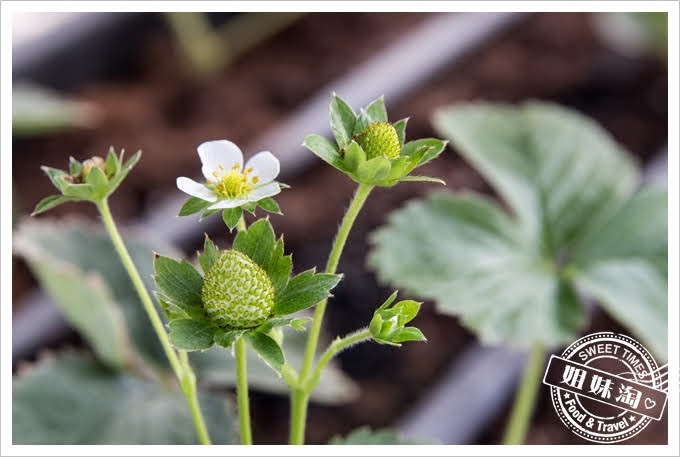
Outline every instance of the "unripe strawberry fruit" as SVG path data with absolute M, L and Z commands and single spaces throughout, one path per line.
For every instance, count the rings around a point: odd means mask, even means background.
M 219 326 L 234 329 L 242 329 L 255 327 L 261 324 L 270 317 L 274 304 L 274 288 L 266 272 L 246 255 L 238 251 L 228 250 L 220 253 L 206 274 L 202 290 L 202 298 L 205 310 L 209 317 Z
M 392 125 L 386 122 L 377 122 L 367 125 L 355 138 L 358 144 L 362 147 L 366 154 L 368 160 L 381 156 L 391 160 L 400 156 L 401 148 L 398 134 Z

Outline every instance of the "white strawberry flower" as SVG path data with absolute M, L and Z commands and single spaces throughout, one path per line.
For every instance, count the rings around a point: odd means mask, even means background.
M 182 191 L 192 196 L 210 202 L 216 202 L 206 209 L 219 209 L 234 208 L 279 194 L 281 187 L 275 180 L 281 168 L 278 160 L 270 151 L 262 151 L 251 157 L 245 165 L 242 152 L 239 147 L 229 140 L 216 140 L 205 142 L 198 146 L 197 150 L 202 164 L 202 172 L 206 180 L 203 184 L 186 177 L 179 177 L 176 181 L 177 187 Z

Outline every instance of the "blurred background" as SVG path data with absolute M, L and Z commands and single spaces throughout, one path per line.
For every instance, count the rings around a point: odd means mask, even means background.
M 65 169 L 69 154 L 80 160 L 107 152 L 108 146 L 145 151 L 142 160 L 110 201 L 115 218 L 128 230 L 143 230 L 191 255 L 202 246 L 204 231 L 224 247 L 231 239 L 217 216 L 197 224 L 195 217 L 174 218 L 184 200 L 174 185 L 176 176 L 200 173 L 195 147 L 208 139 L 228 138 L 241 146 L 246 156 L 267 148 L 282 158 L 282 180 L 293 186 L 276 198 L 286 216 L 270 216 L 276 232 L 285 234 L 287 252 L 293 252 L 297 271 L 324 264 L 333 236 L 355 186 L 348 178 L 322 163 L 299 145 L 307 133 L 328 134 L 328 103 L 334 90 L 356 108 L 384 93 L 391 121 L 410 115 L 407 138 L 434 136 L 429 118 L 436 109 L 459 101 L 482 100 L 517 102 L 529 99 L 554 100 L 595 118 L 640 161 L 648 179 L 666 182 L 667 118 L 666 19 L 665 14 L 359 13 L 223 13 L 215 14 L 34 13 L 15 16 L 13 35 L 13 159 L 14 217 L 17 222 L 54 189 L 39 168 L 42 164 Z M 403 434 L 443 443 L 498 444 L 525 355 L 496 348 L 484 348 L 453 318 L 436 313 L 428 302 L 415 323 L 428 336 L 429 344 L 410 344 L 398 349 L 375 345 L 358 346 L 340 357 L 340 367 L 359 389 L 344 402 L 310 407 L 308 443 L 323 443 L 360 425 L 396 427 Z M 345 274 L 324 320 L 328 335 L 344 334 L 369 322 L 375 306 L 391 293 L 366 267 L 367 235 L 406 201 L 438 189 L 436 184 L 418 183 L 375 192 L 355 226 L 338 269 Z M 13 351 L 15 368 L 35 361 L 45 349 L 86 346 L 37 283 L 23 258 L 13 259 Z M 257 390 L 252 396 L 255 442 L 282 443 L 287 437 L 288 398 Z M 451 190 L 470 189 L 491 194 L 489 186 L 450 148 L 419 173 L 444 179 Z M 541 396 L 527 442 L 533 444 L 583 444 L 559 420 L 545 394 Z M 92 205 L 66 204 L 42 218 L 84 217 L 97 223 Z M 666 419 L 652 424 L 628 443 L 666 443 Z M 585 333 L 621 329 L 600 312 Z M 449 411 L 436 408 L 445 401 Z

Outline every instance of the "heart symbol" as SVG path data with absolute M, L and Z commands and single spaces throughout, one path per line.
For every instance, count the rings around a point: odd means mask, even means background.
M 653 409 L 656 404 L 657 403 L 653 400 L 649 398 L 645 398 L 645 400 L 644 404 L 646 409 Z

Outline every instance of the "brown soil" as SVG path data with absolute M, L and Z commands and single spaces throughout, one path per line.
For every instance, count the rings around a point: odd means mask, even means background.
M 216 80 L 201 88 L 188 82 L 165 34 L 154 34 L 141 47 L 140 57 L 149 63 L 135 79 L 91 84 L 76 95 L 97 105 L 105 116 L 99 128 L 14 143 L 13 174 L 23 208 L 27 209 L 52 191 L 47 180 L 37 176 L 39 164 L 64 167 L 68 153 L 80 157 L 102 153 L 110 144 L 145 150 L 145 157 L 112 202 L 114 212 L 122 219 L 133 219 L 161 194 L 174 192 L 174 177 L 196 167 L 195 146 L 205 139 L 225 137 L 246 143 L 275 123 L 331 79 L 342 74 L 351 65 L 374 54 L 402 32 L 425 18 L 419 14 L 311 14 L 241 59 Z M 576 107 L 599 120 L 622 143 L 643 161 L 657 153 L 667 140 L 667 83 L 665 67 L 654 60 L 628 60 L 605 49 L 593 32 L 587 14 L 538 14 L 468 58 L 466 63 L 441 74 L 402 103 L 387 106 L 393 119 L 410 116 L 408 138 L 434 135 L 428 121 L 434 109 L 456 101 L 479 99 L 513 101 L 535 98 L 548 99 Z M 307 441 L 323 444 L 333 435 L 349 431 L 359 425 L 386 426 L 410 408 L 472 338 L 454 319 L 436 314 L 429 302 L 415 323 L 428 336 L 429 344 L 411 344 L 399 349 L 370 345 L 357 347 L 340 358 L 344 369 L 362 386 L 361 398 L 343 407 L 311 407 Z M 287 250 L 294 251 L 297 270 L 325 264 L 325 256 L 354 187 L 353 183 L 333 170 L 320 164 L 294 180 L 278 200 L 286 217 L 271 217 L 276 229 L 286 235 Z M 329 334 L 343 334 L 367 323 L 375 305 L 391 291 L 377 285 L 374 277 L 365 267 L 366 235 L 384 222 L 387 214 L 408 200 L 440 188 L 432 184 L 404 184 L 390 190 L 377 189 L 358 220 L 339 268 L 346 275 L 326 316 Z M 253 397 L 255 440 L 262 443 L 286 442 L 288 405 L 286 399 L 257 393 Z M 421 171 L 445 179 L 450 189 L 467 188 L 490 193 L 482 179 L 450 150 Z M 549 405 L 541 401 L 529 439 L 531 443 L 571 443 L 575 438 L 563 427 Z M 638 436 L 638 442 L 657 443 L 666 441 L 666 430 L 659 425 Z M 498 422 L 478 439 L 480 443 L 497 443 L 505 412 L 500 410 Z M 79 211 L 95 216 L 85 205 L 66 205 L 55 214 Z M 605 319 L 599 328 L 611 329 L 613 324 Z

